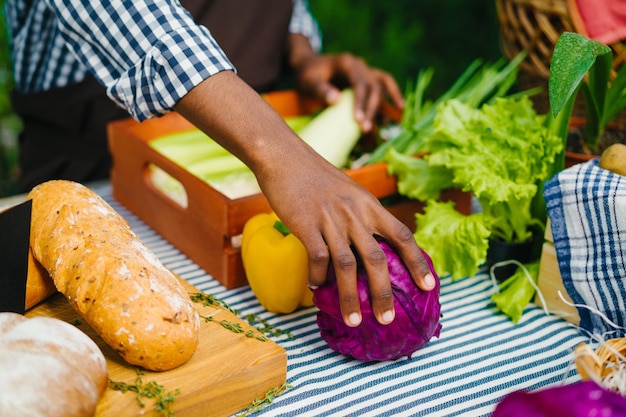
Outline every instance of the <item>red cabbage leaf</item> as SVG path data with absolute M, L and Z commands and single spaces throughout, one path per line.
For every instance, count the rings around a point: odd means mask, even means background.
M 400 258 L 388 244 L 382 241 L 378 242 L 386 255 L 394 298 L 395 320 L 387 325 L 378 324 L 371 307 L 367 276 L 363 265 L 359 263 L 357 271 L 357 281 L 363 323 L 356 327 L 349 327 L 344 323 L 341 313 L 334 269 L 330 266 L 326 282 L 314 291 L 314 302 L 319 309 L 317 320 L 321 336 L 333 350 L 362 361 L 380 361 L 393 360 L 406 356 L 410 359 L 413 353 L 428 343 L 433 336 L 439 337 L 440 327 L 439 279 L 433 267 L 431 259 L 426 253 L 422 252 L 429 264 L 431 272 L 436 279 L 436 287 L 430 291 L 424 291 L 417 287 Z
M 585 381 L 567 385 L 545 388 L 541 390 L 531 392 L 521 391 L 516 391 L 505 396 L 496 408 L 491 417 L 588 417 L 592 416 L 605 417 L 626 417 L 626 399 L 620 395 L 604 388 L 592 381 Z

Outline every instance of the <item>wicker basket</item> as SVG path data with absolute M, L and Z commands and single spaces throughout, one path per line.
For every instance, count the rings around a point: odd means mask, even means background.
M 501 35 L 501 46 L 504 54 L 508 59 L 512 59 L 522 51 L 526 51 L 527 56 L 520 66 L 518 84 L 521 89 L 526 89 L 539 86 L 543 88 L 546 93 L 537 95 L 534 100 L 538 111 L 544 113 L 548 111 L 547 90 L 547 83 L 551 58 L 554 47 L 561 34 L 566 31 L 584 34 L 584 30 L 577 12 L 572 13 L 569 4 L 572 0 L 496 0 L 496 5 Z M 613 73 L 622 66 L 626 59 L 626 40 L 609 45 L 614 52 Z M 577 106 L 581 111 L 575 109 L 574 115 L 581 116 L 582 106 Z
M 577 15 L 570 13 L 569 0 L 496 0 L 497 10 L 501 33 L 501 39 L 503 51 L 506 57 L 511 59 L 522 51 L 526 51 L 528 55 L 521 67 L 531 74 L 547 79 L 553 49 L 560 35 L 565 31 L 583 33 L 584 29 Z M 614 53 L 613 70 L 618 69 L 626 60 L 626 41 L 622 41 L 609 45 Z
M 575 350 L 575 361 L 578 372 L 583 380 L 587 379 L 602 380 L 617 368 L 619 364 L 623 365 L 626 354 L 626 338 L 616 338 L 608 340 L 594 351 L 588 345 L 583 343 L 577 346 Z

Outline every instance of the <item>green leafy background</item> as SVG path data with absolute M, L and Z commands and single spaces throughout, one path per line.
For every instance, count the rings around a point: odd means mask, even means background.
M 371 64 L 391 72 L 402 86 L 414 80 L 419 70 L 425 67 L 432 67 L 436 70 L 432 85 L 434 94 L 441 92 L 453 82 L 474 59 L 495 60 L 501 56 L 497 14 L 494 0 L 398 0 L 390 1 L 368 0 L 310 0 L 310 9 L 317 18 L 323 33 L 324 52 L 349 51 L 364 58 Z
M 434 96 L 447 88 L 473 59 L 480 58 L 490 61 L 500 57 L 498 20 L 494 0 L 395 0 L 391 1 L 369 0 L 310 0 L 310 7 L 317 19 L 323 32 L 324 52 L 331 53 L 349 51 L 363 58 L 372 65 L 388 71 L 394 75 L 402 88 L 413 82 L 419 70 L 425 67 L 433 67 L 435 71 L 430 93 Z M 8 95 L 12 87 L 8 41 L 3 15 L 0 21 L 0 196 L 16 193 L 15 179 L 16 171 L 16 136 L 21 126 L 11 112 Z M 1 8 L 5 0 L 0 0 Z

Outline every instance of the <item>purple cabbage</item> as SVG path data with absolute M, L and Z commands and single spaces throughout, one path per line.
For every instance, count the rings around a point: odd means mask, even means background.
M 545 388 L 534 392 L 516 391 L 511 393 L 504 397 L 496 407 L 492 417 L 588 417 L 592 416 L 605 417 L 626 417 L 626 398 L 617 393 L 604 388 L 592 381 L 585 381 L 567 385 Z
M 386 326 L 378 323 L 372 311 L 366 273 L 363 265 L 359 263 L 357 271 L 357 284 L 360 297 L 360 304 L 363 322 L 357 327 L 349 327 L 344 323 L 341 313 L 334 269 L 330 266 L 326 282 L 314 291 L 314 303 L 318 307 L 317 320 L 321 336 L 328 344 L 330 348 L 340 353 L 362 361 L 380 361 L 393 360 L 406 356 L 410 359 L 413 353 L 428 343 L 433 336 L 439 337 L 440 327 L 439 279 L 434 270 L 430 257 L 422 251 L 436 282 L 436 287 L 430 291 L 423 291 L 415 284 L 401 259 L 387 243 L 379 241 L 380 246 L 386 254 L 394 300 L 395 320 Z

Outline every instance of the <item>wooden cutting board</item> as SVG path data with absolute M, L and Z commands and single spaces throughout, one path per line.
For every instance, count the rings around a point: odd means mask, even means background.
M 153 381 L 163 386 L 165 391 L 180 390 L 171 406 L 176 417 L 197 417 L 228 416 L 245 409 L 256 399 L 262 399 L 268 391 L 286 382 L 287 355 L 285 350 L 271 340 L 263 341 L 248 337 L 243 333 L 236 333 L 223 327 L 220 322 L 224 320 L 239 324 L 245 330 L 254 330 L 250 325 L 227 310 L 216 306 L 205 307 L 196 302 L 196 308 L 202 316 L 212 316 L 214 321 L 201 323 L 200 343 L 194 355 L 187 363 L 170 371 L 154 372 L 143 370 L 142 381 L 146 383 Z M 110 380 L 134 384 L 138 368 L 128 364 L 95 333 L 77 314 L 61 294 L 57 293 L 26 313 L 27 317 L 44 316 L 57 318 L 76 325 L 96 342 L 106 357 Z M 122 393 L 109 387 L 99 402 L 96 417 L 161 416 L 154 411 L 155 403 L 150 399 L 144 399 L 145 408 L 140 408 L 135 392 Z M 181 279 L 184 286 L 191 294 L 199 292 L 196 288 Z

